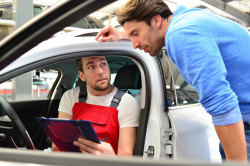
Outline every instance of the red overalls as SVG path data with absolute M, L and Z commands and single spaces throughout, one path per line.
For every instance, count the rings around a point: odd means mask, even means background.
M 96 133 L 100 141 L 110 143 L 115 153 L 117 154 L 118 147 L 119 131 L 118 113 L 117 106 L 118 106 L 121 99 L 121 98 L 125 92 L 118 90 L 111 103 L 110 107 L 106 106 L 102 106 L 90 104 L 85 103 L 87 98 L 86 86 L 80 88 L 79 99 L 79 103 L 75 103 L 72 111 L 74 120 L 80 119 L 83 120 L 87 120 L 91 122 Z

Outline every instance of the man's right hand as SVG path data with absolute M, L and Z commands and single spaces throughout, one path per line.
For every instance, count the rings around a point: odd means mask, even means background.
M 123 39 L 129 39 L 127 35 L 126 36 L 125 32 L 119 31 L 115 28 L 109 25 L 109 26 L 106 27 L 100 31 L 97 35 L 95 39 L 96 40 L 100 42 L 115 41 L 117 41 Z
M 78 138 L 78 140 L 73 142 L 74 145 L 79 147 L 79 149 L 83 154 L 87 154 L 102 155 L 108 155 L 113 156 L 115 155 L 115 151 L 114 153 L 112 146 L 108 143 L 104 142 L 102 142 L 99 144 L 86 139 L 80 138 Z

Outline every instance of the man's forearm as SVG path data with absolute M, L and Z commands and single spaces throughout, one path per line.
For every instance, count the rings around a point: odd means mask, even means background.
M 222 126 L 215 126 L 216 131 L 221 142 L 226 155 L 226 159 L 229 161 L 230 160 L 236 160 L 246 162 L 247 160 L 247 153 L 245 136 L 244 132 L 244 128 L 242 120 L 238 121 L 240 122 L 234 124 Z
M 135 127 L 124 127 L 126 128 L 121 128 L 119 134 L 118 151 L 118 155 L 121 156 L 132 156 L 133 154 L 135 144 L 136 140 L 136 138 L 137 128 Z

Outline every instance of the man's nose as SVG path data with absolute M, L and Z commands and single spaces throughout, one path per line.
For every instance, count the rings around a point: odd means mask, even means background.
M 98 74 L 103 74 L 103 69 L 100 65 L 97 70 Z
M 140 45 L 140 43 L 136 40 L 132 40 L 132 45 L 134 49 L 138 48 Z

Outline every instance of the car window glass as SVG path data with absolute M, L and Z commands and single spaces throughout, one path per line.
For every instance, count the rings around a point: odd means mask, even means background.
M 40 69 L 38 70 L 34 70 L 31 72 L 29 72 L 19 76 L 0 84 L 0 95 L 4 96 L 8 101 L 29 100 L 33 100 L 45 98 L 48 98 L 48 95 L 55 81 L 58 76 L 58 71 L 54 70 L 48 70 Z M 30 78 L 30 81 L 26 81 L 29 80 Z
M 3 12 L 1 18 L 2 19 L 8 20 L 12 20 L 12 6 L 6 6 L 2 5 L 4 6 L 0 6 L 0 10 L 4 11 Z M 37 16 L 39 14 L 43 11 L 42 8 L 38 7 L 35 7 L 34 5 L 33 10 L 33 17 Z
M 12 7 L 8 6 L 3 6 L 5 5 L 1 6 L 0 5 L 0 9 L 2 12 L 2 16 L 0 18 L 6 20 L 12 20 Z
M 71 27 L 74 27 L 88 29 L 89 28 L 90 29 L 91 28 L 89 24 L 85 18 L 82 19 L 72 24 Z
M 43 11 L 40 7 L 33 7 L 33 17 L 37 16 L 39 14 Z
M 163 75 L 165 82 L 167 94 L 167 101 L 169 106 L 174 105 L 172 106 L 177 105 L 176 93 L 175 90 L 174 83 L 171 72 L 166 56 L 164 51 L 164 49 L 160 55 L 159 53 L 160 63 L 163 71 Z
M 74 27 L 86 29 L 92 29 L 103 28 L 104 26 L 101 22 L 101 21 L 89 16 L 87 16 L 79 20 L 71 25 L 70 26 L 70 27 Z
M 171 77 L 165 77 L 165 78 L 167 89 L 168 98 L 173 105 L 184 105 L 188 104 L 197 103 L 199 102 L 199 96 L 197 92 L 194 87 L 187 83 L 179 72 L 176 66 L 169 57 L 170 56 L 166 55 L 166 51 L 164 51 L 165 58 L 166 56 L 167 63 L 170 69 L 167 75 L 171 74 Z M 175 101 L 175 96 L 176 98 L 176 104 Z

